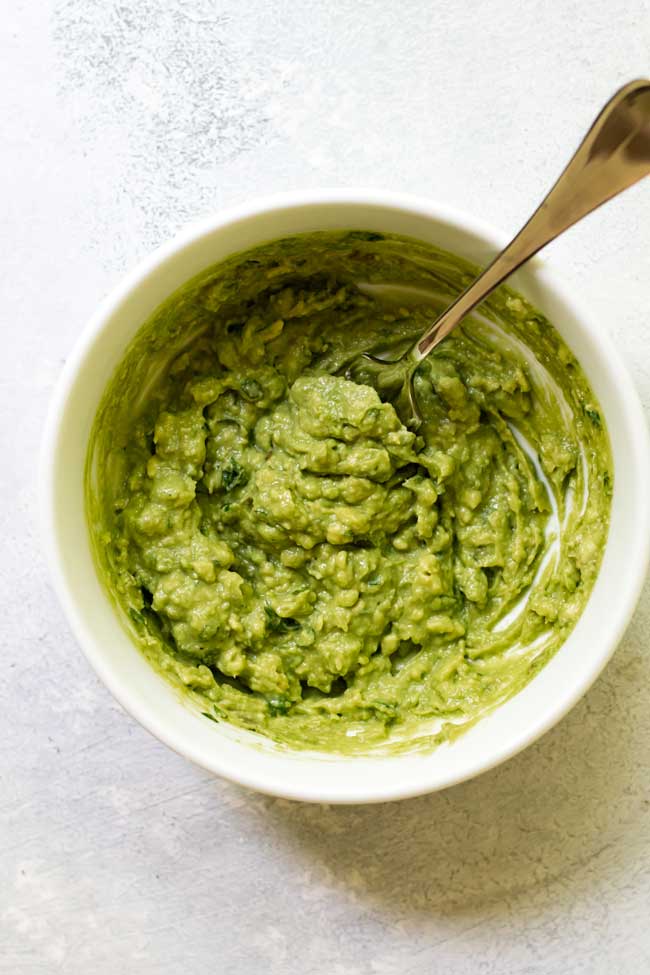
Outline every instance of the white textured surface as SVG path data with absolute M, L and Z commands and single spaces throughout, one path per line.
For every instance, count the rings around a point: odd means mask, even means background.
M 640 973 L 650 969 L 650 597 L 648 586 L 628 634 L 604 676 L 568 718 L 529 751 L 478 780 L 428 798 L 378 808 L 303 807 L 250 794 L 208 776 L 158 744 L 121 712 L 89 670 L 49 589 L 38 538 L 34 469 L 44 416 L 53 383 L 87 315 L 128 266 L 185 222 L 254 193 L 317 185 L 376 185 L 434 195 L 511 230 L 525 217 L 599 106 L 619 82 L 650 72 L 650 3 L 646 0 L 515 2 L 400 0 L 220 0 L 52 0 L 13 1 L 1 20 L 2 220 L 0 235 L 4 356 L 0 362 L 2 676 L 0 680 L 0 973 L 195 974 L 206 972 L 351 975 L 562 975 Z M 643 185 L 592 218 L 553 248 L 553 256 L 621 342 L 647 408 L 650 404 L 650 185 Z

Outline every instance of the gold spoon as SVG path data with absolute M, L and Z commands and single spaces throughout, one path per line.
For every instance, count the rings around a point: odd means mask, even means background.
M 360 354 L 341 370 L 348 379 L 374 386 L 383 398 L 391 400 L 405 425 L 416 429 L 421 422 L 413 385 L 413 376 L 420 363 L 452 330 L 456 325 L 510 275 L 543 247 L 595 209 L 650 173 L 650 80 L 636 80 L 621 88 L 603 108 L 557 181 L 527 223 L 472 284 L 468 286 L 407 351 L 396 358 L 394 353 Z

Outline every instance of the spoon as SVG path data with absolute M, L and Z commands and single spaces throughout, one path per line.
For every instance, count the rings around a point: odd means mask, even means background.
M 422 360 L 479 304 L 503 281 L 543 247 L 598 207 L 650 173 L 650 80 L 636 80 L 625 85 L 607 103 L 597 117 L 574 155 L 541 204 L 519 232 L 472 284 L 468 286 L 405 353 L 395 358 L 395 352 L 360 354 L 342 369 L 347 378 L 375 387 L 382 397 L 390 399 L 404 424 L 416 430 L 421 422 L 413 384 L 413 376 Z

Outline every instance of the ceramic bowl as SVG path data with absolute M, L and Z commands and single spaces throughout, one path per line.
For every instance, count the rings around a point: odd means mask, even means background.
M 403 798 L 445 788 L 489 769 L 525 748 L 563 717 L 591 685 L 613 653 L 633 613 L 647 569 L 650 547 L 650 454 L 646 422 L 633 383 L 605 329 L 563 286 L 559 273 L 537 258 L 509 282 L 551 319 L 581 363 L 600 402 L 610 434 L 615 474 L 609 536 L 599 576 L 581 619 L 559 652 L 523 690 L 452 743 L 427 753 L 343 757 L 287 750 L 251 733 L 208 721 L 184 704 L 178 693 L 157 674 L 136 649 L 100 582 L 92 557 L 84 506 L 84 467 L 90 430 L 102 393 L 135 333 L 164 299 L 202 270 L 232 254 L 273 239 L 300 232 L 355 228 L 408 235 L 429 242 L 485 265 L 507 241 L 499 232 L 433 201 L 384 192 L 339 190 L 298 193 L 259 200 L 222 212 L 188 228 L 136 267 L 97 309 L 66 364 L 53 401 L 44 438 L 42 476 L 44 537 L 56 589 L 76 638 L 94 669 L 124 708 L 164 743 L 208 770 L 249 787 L 292 799 L 340 803 L 367 803 Z

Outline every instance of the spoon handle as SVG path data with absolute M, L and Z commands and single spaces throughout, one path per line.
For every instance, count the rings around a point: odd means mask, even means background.
M 576 152 L 541 204 L 521 230 L 475 281 L 450 305 L 415 344 L 409 356 L 417 362 L 421 361 L 451 330 L 499 284 L 539 250 L 589 213 L 650 173 L 650 80 L 636 80 L 621 88 L 604 107 L 590 128 Z

